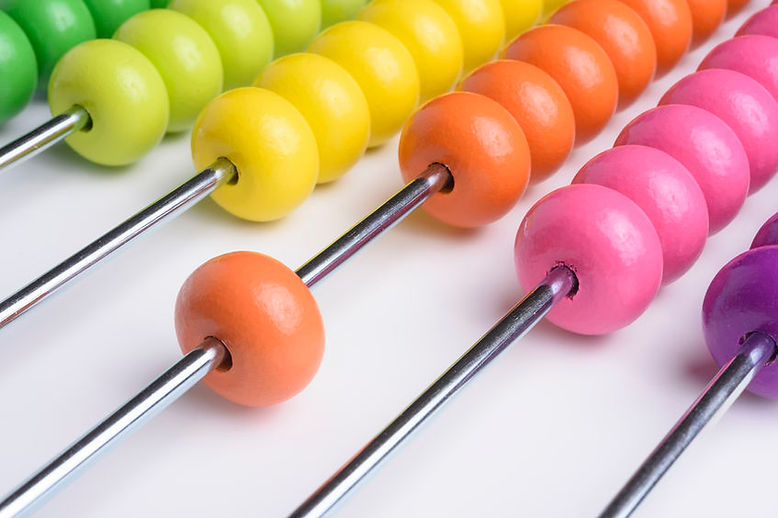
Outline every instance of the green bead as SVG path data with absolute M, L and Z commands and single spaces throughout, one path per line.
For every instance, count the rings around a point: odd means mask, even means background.
M 219 51 L 224 71 L 224 89 L 230 89 L 251 84 L 254 79 L 270 61 L 273 55 L 273 33 L 267 16 L 256 0 L 170 0 L 169 8 L 180 12 L 192 18 L 207 31 L 215 43 Z
M 96 38 L 95 26 L 89 10 L 82 0 L 6 0 L 3 5 L 4 9 L 22 28 L 31 42 L 36 55 L 41 86 L 45 86 L 56 63 L 67 51 L 82 42 Z
M 221 92 L 223 84 L 223 71 L 220 56 L 215 44 L 206 31 L 196 22 L 183 14 L 170 10 L 156 9 L 141 13 L 131 18 L 120 27 L 113 38 L 130 44 L 144 54 L 157 68 L 166 86 L 170 103 L 170 119 L 168 127 L 169 132 L 183 131 L 191 127 L 197 116 L 207 103 Z
M 149 0 L 83 0 L 91 12 L 96 28 L 98 38 L 110 38 L 121 24 L 131 17 L 136 14 L 150 9 Z
M 270 22 L 274 36 L 275 53 L 276 57 L 304 50 L 310 42 L 319 32 L 321 25 L 321 7 L 320 0 L 257 0 L 265 12 Z
M 150 2 L 150 6 L 152 9 L 159 8 L 167 8 L 168 6 L 169 0 L 151 0 Z
M 126 43 L 113 40 L 100 39 L 83 43 L 70 51 L 61 59 L 53 70 L 48 93 L 51 114 L 59 114 L 75 105 L 83 107 L 90 115 L 91 124 L 66 138 L 67 143 L 77 152 L 89 160 L 104 165 L 117 166 L 132 163 L 154 148 L 164 135 L 168 121 L 169 109 L 168 98 L 164 83 L 155 67 L 142 53 Z
M 322 19 L 321 28 L 322 30 L 336 23 L 343 21 L 354 19 L 365 4 L 364 0 L 321 0 Z
M 37 66 L 34 51 L 31 44 L 22 30 L 12 18 L 0 10 L 0 78 L 0 123 L 4 122 L 20 112 L 30 100 L 35 90 L 37 82 Z

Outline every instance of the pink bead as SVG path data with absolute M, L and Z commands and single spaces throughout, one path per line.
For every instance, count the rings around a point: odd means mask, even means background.
M 714 233 L 726 226 L 736 215 L 744 203 L 749 187 L 750 176 L 748 159 L 740 141 L 729 126 L 708 111 L 690 105 L 667 105 L 650 110 L 639 116 L 627 125 L 616 140 L 616 145 L 636 144 L 653 147 L 669 154 L 686 167 L 701 188 L 707 203 L 709 218 L 709 233 Z
M 589 161 L 574 178 L 573 183 L 597 184 L 617 191 L 626 196 L 638 205 L 648 217 L 657 232 L 662 247 L 663 261 L 663 284 L 669 283 L 684 274 L 699 256 L 704 246 L 708 233 L 708 213 L 705 198 L 695 179 L 682 164 L 668 154 L 651 147 L 632 145 L 626 145 L 607 150 Z
M 756 13 L 747 20 L 738 32 L 737 36 L 749 34 L 759 34 L 778 38 L 778 3 L 774 2 L 772 5 Z
M 714 48 L 703 61 L 698 70 L 709 69 L 726 69 L 740 72 L 756 80 L 770 92 L 774 99 L 778 100 L 778 38 L 760 35 L 747 35 L 728 40 Z
M 741 73 L 729 70 L 711 69 L 694 73 L 680 80 L 664 95 L 659 104 L 689 104 L 705 109 L 718 116 L 731 127 L 742 143 L 749 160 L 751 175 L 750 190 L 751 194 L 765 185 L 778 169 L 778 103 L 767 90 L 755 80 Z
M 596 335 L 608 333 L 624 327 L 633 321 L 647 308 L 659 289 L 662 277 L 662 250 L 657 233 L 645 213 L 627 197 L 611 189 L 597 185 L 579 184 L 557 189 L 538 201 L 529 211 L 519 227 L 515 244 L 515 258 L 518 276 L 522 288 L 527 292 L 536 286 L 554 266 L 564 264 L 575 272 L 579 282 L 578 291 L 573 297 L 562 300 L 548 313 L 548 319 L 557 326 L 579 334 Z

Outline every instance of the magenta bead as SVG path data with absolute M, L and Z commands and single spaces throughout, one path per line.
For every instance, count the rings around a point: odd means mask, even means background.
M 703 322 L 705 339 L 710 352 L 719 365 L 724 365 L 735 355 L 744 338 L 750 333 L 760 332 L 776 340 L 778 336 L 778 246 L 767 246 L 745 252 L 728 263 L 714 278 L 706 294 L 703 305 Z M 764 367 L 750 383 L 748 390 L 756 394 L 773 399 L 778 398 L 778 361 Z
M 706 110 L 688 105 L 667 105 L 650 110 L 640 115 L 627 125 L 616 140 L 616 146 L 631 144 L 643 145 L 655 148 L 667 153 L 683 164 L 696 180 L 706 199 L 709 217 L 709 233 L 715 233 L 732 221 L 744 203 L 749 188 L 750 176 L 748 159 L 741 143 L 731 128 L 720 119 Z
M 756 13 L 748 19 L 737 33 L 737 36 L 749 34 L 757 34 L 774 37 L 778 38 L 778 5 L 774 2 L 772 5 Z
M 689 104 L 705 109 L 718 116 L 731 127 L 742 143 L 749 160 L 751 175 L 750 192 L 754 192 L 766 184 L 778 168 L 778 103 L 767 90 L 755 80 L 741 73 L 730 70 L 711 69 L 694 73 L 680 80 L 661 98 L 660 105 L 671 104 Z
M 597 185 L 578 184 L 557 189 L 541 199 L 530 209 L 519 227 L 515 244 L 515 259 L 519 281 L 526 293 L 532 290 L 554 266 L 563 264 L 574 270 L 579 282 L 578 292 L 572 297 L 562 300 L 548 313 L 548 319 L 557 326 L 579 334 L 596 335 L 608 333 L 624 327 L 636 319 L 647 308 L 659 289 L 662 277 L 662 250 L 657 233 L 645 213 L 627 197 L 611 189 Z
M 705 198 L 697 182 L 682 164 L 666 153 L 651 147 L 632 145 L 625 145 L 608 150 L 600 154 L 584 165 L 572 182 L 601 185 L 617 191 L 626 196 L 638 205 L 648 217 L 657 232 L 662 247 L 663 261 L 663 284 L 671 282 L 686 272 L 699 256 L 704 246 L 708 233 L 708 212 Z
M 778 245 L 778 214 L 775 214 L 760 228 L 751 245 L 751 249 L 767 246 Z
M 726 69 L 740 72 L 756 80 L 771 93 L 774 99 L 778 100 L 778 38 L 760 35 L 747 35 L 728 40 L 714 48 L 702 62 L 699 69 Z

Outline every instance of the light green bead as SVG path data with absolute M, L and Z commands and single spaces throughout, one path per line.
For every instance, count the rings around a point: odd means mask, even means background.
M 304 50 L 320 30 L 321 26 L 321 7 L 320 0 L 257 0 L 265 12 L 270 22 L 274 34 L 275 56 L 280 56 Z
M 322 18 L 321 26 L 322 30 L 336 23 L 343 21 L 354 19 L 365 4 L 364 0 L 321 0 Z
M 251 84 L 254 79 L 270 61 L 273 56 L 273 33 L 267 16 L 256 0 L 171 0 L 168 7 L 192 18 L 208 32 L 219 51 L 224 71 L 224 89 L 230 89 Z
M 66 141 L 74 150 L 89 160 L 104 165 L 117 166 L 132 163 L 154 148 L 164 135 L 168 120 L 169 109 L 168 98 L 163 80 L 152 63 L 140 52 L 126 43 L 113 40 L 94 40 L 80 44 L 66 53 L 53 70 L 48 92 L 50 108 L 53 115 L 59 114 L 75 105 L 83 107 L 90 115 L 91 125 L 67 137 Z
M 183 131 L 191 127 L 199 113 L 209 101 L 220 93 L 223 85 L 223 71 L 220 56 L 215 44 L 206 31 L 196 22 L 184 14 L 170 10 L 155 9 L 141 13 L 131 18 L 120 27 L 113 38 L 130 44 L 144 54 L 157 68 L 166 86 L 170 103 L 170 118 L 168 128 L 169 132 Z

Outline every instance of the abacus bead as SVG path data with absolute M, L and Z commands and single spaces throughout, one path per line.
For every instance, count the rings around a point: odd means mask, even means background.
M 687 0 L 692 14 L 693 34 L 693 40 L 697 43 L 704 41 L 714 32 L 723 21 L 726 15 L 727 9 L 727 0 Z
M 501 0 L 501 4 L 505 20 L 505 40 L 511 40 L 521 33 L 538 23 L 543 12 L 544 0 Z
M 693 31 L 692 16 L 689 6 L 685 0 L 620 0 L 638 13 L 648 25 L 657 48 L 657 61 L 658 71 L 663 72 L 673 67 L 688 49 L 691 43 Z
M 707 110 L 719 117 L 732 128 L 742 143 L 749 159 L 751 175 L 750 192 L 754 192 L 766 184 L 778 169 L 778 103 L 764 87 L 746 75 L 730 70 L 713 69 L 700 71 L 685 77 L 673 86 L 661 99 L 660 104 L 691 104 Z
M 409 182 L 434 162 L 447 166 L 453 178 L 453 190 L 436 194 L 422 206 L 431 215 L 448 224 L 460 227 L 476 227 L 496 221 L 510 210 L 522 195 L 528 183 L 530 159 L 528 146 L 522 130 L 510 114 L 496 102 L 484 96 L 467 92 L 454 92 L 433 99 L 416 112 L 403 129 L 399 149 L 399 162 L 404 181 Z
M 740 141 L 730 127 L 719 118 L 705 110 L 690 105 L 667 105 L 650 110 L 639 116 L 627 125 L 616 140 L 616 145 L 636 144 L 653 147 L 669 154 L 683 164 L 696 180 L 706 198 L 708 208 L 710 233 L 718 232 L 735 217 L 743 204 L 749 189 L 750 177 L 748 158 Z
M 337 23 L 355 18 L 364 5 L 364 0 L 321 0 L 322 19 L 321 26 L 322 30 Z
M 175 328 L 181 350 L 186 354 L 210 337 L 218 338 L 230 352 L 230 361 L 224 369 L 217 369 L 207 375 L 204 382 L 219 395 L 237 404 L 255 407 L 269 406 L 285 401 L 300 392 L 314 377 L 323 356 L 325 337 L 321 315 L 312 294 L 295 273 L 276 260 L 262 254 L 249 252 L 234 252 L 217 257 L 203 264 L 186 280 L 177 297 L 175 312 Z
M 530 181 L 537 182 L 546 178 L 562 164 L 572 149 L 575 138 L 575 121 L 570 103 L 561 87 L 545 72 L 531 64 L 512 60 L 498 60 L 481 66 L 471 73 L 461 84 L 462 90 L 484 95 L 498 102 L 513 116 L 523 130 L 526 137 L 531 155 L 531 174 Z
M 618 101 L 618 81 L 613 65 L 605 52 L 594 40 L 582 32 L 572 28 L 558 25 L 544 25 L 529 30 L 514 40 L 504 51 L 504 57 L 527 62 L 541 68 L 557 81 L 570 101 L 575 116 L 576 126 L 576 136 L 579 142 L 587 141 L 603 128 L 615 111 Z
M 274 37 L 274 48 L 275 56 L 282 56 L 287 54 L 304 50 L 321 28 L 321 7 L 320 0 L 257 0 L 265 12 L 270 23 Z
M 747 4 L 748 4 L 749 0 L 728 0 L 727 9 L 727 16 L 732 16 L 738 12 Z
M 778 336 L 778 296 L 778 246 L 768 246 L 745 252 L 728 263 L 715 277 L 709 287 L 703 303 L 703 328 L 707 345 L 716 362 L 721 365 L 729 362 L 739 349 L 743 339 L 750 333 L 760 332 L 776 340 Z M 748 390 L 763 397 L 778 398 L 778 364 L 772 363 L 763 368 L 749 384 Z
M 95 25 L 97 36 L 99 38 L 111 38 L 115 31 L 127 20 L 136 14 L 150 9 L 149 0 L 83 0 L 91 12 Z
M 266 15 L 256 0 L 170 0 L 169 8 L 180 12 L 192 18 L 206 30 L 218 48 L 224 71 L 224 88 L 228 89 L 250 84 L 273 57 L 273 32 Z
M 544 0 L 544 12 L 543 17 L 547 19 L 551 15 L 559 8 L 567 3 L 570 0 Z
M 537 202 L 526 215 L 518 230 L 515 245 L 515 256 L 518 278 L 523 289 L 528 292 L 536 286 L 555 265 L 564 264 L 574 271 L 579 281 L 578 290 L 573 297 L 562 300 L 548 315 L 548 319 L 557 326 L 572 332 L 587 335 L 605 334 L 624 327 L 633 321 L 647 308 L 659 289 L 662 277 L 662 250 L 657 233 L 645 213 L 629 198 L 611 189 L 597 185 L 578 184 L 557 189 Z
M 458 29 L 463 44 L 464 56 L 464 71 L 468 72 L 483 63 L 492 59 L 497 53 L 504 41 L 505 33 L 505 21 L 500 0 L 435 0 L 453 19 Z
M 751 245 L 751 249 L 767 246 L 778 245 L 778 213 L 769 219 L 760 229 L 756 235 Z
M 695 179 L 683 165 L 668 154 L 651 147 L 631 145 L 626 145 L 610 149 L 598 155 L 583 166 L 574 179 L 573 183 L 597 184 L 615 190 L 628 197 L 640 207 L 648 217 L 656 230 L 662 247 L 663 261 L 663 283 L 667 284 L 679 278 L 696 261 L 703 249 L 708 233 L 708 214 L 705 197 Z
M 197 169 L 204 169 L 221 157 L 229 159 L 239 172 L 237 182 L 225 184 L 211 195 L 215 202 L 235 216 L 252 221 L 271 221 L 285 216 L 302 203 L 314 188 L 317 180 L 319 163 L 315 137 L 305 119 L 293 105 L 276 93 L 261 88 L 245 87 L 225 92 L 208 104 L 196 121 L 192 136 L 193 161 Z
M 120 27 L 115 35 L 115 39 L 130 44 L 144 54 L 157 68 L 166 86 L 170 103 L 170 118 L 168 126 L 169 133 L 189 129 L 199 113 L 208 102 L 220 93 L 223 85 L 223 69 L 218 50 L 209 35 L 200 25 L 190 18 L 176 11 L 157 9 L 141 13 L 131 18 Z
M 361 21 L 346 21 L 330 27 L 315 38 L 309 47 L 310 52 L 322 55 L 333 60 L 346 70 L 359 84 L 368 103 L 371 117 L 369 147 L 381 145 L 399 131 L 405 121 L 417 105 L 420 91 L 418 74 L 412 57 L 401 41 L 384 29 L 373 24 Z
M 118 41 L 101 39 L 82 43 L 65 54 L 53 70 L 48 95 L 51 112 L 56 115 L 76 105 L 83 107 L 89 114 L 91 122 L 90 126 L 67 137 L 66 141 L 74 150 L 89 160 L 102 165 L 119 166 L 134 162 L 153 149 L 163 136 L 168 123 L 169 103 L 164 83 L 154 65 L 141 53 L 129 45 Z
M 329 59 L 315 54 L 301 53 L 280 58 L 269 65 L 256 81 L 255 85 L 275 92 L 293 104 L 308 122 L 316 139 L 320 160 L 319 183 L 330 182 L 340 177 L 361 157 L 366 148 L 370 133 L 370 114 L 365 96 L 354 79 L 341 67 Z
M 169 0 L 150 0 L 150 7 L 153 8 L 167 8 L 168 6 Z
M 778 38 L 778 6 L 775 3 L 756 13 L 748 19 L 738 31 L 736 36 L 747 35 L 761 35 L 770 36 Z
M 563 25 L 579 30 L 594 39 L 604 50 L 613 64 L 618 80 L 620 101 L 625 104 L 632 101 L 643 92 L 655 75 L 657 63 L 657 55 L 656 46 L 648 26 L 636 12 L 618 0 L 577 0 L 562 7 L 549 19 L 549 23 Z
M 760 35 L 746 35 L 727 40 L 716 47 L 705 57 L 698 70 L 709 69 L 728 69 L 743 73 L 756 80 L 770 92 L 777 101 L 778 99 L 778 38 Z
M 33 96 L 37 83 L 38 74 L 35 55 L 31 44 L 22 30 L 15 21 L 4 12 L 0 10 L 0 75 L 3 79 L 0 88 L 0 123 L 4 122 L 20 112 Z
M 29 39 L 35 52 L 40 79 L 41 87 L 47 85 L 52 70 L 57 62 L 66 52 L 80 43 L 94 39 L 96 35 L 94 22 L 88 9 L 82 0 L 6 0 L 2 8 L 21 26 Z
M 409 51 L 414 60 L 419 76 L 421 100 L 425 100 L 451 89 L 461 74 L 463 66 L 463 46 L 457 27 L 446 11 L 432 0 L 374 0 L 359 14 L 359 19 L 382 27 L 399 39 Z

